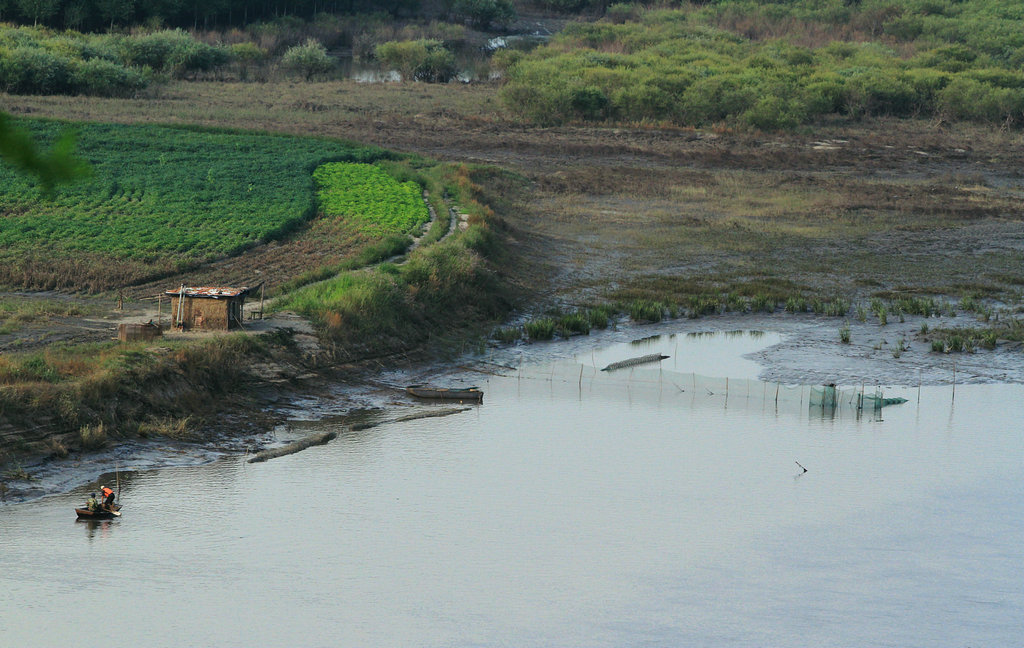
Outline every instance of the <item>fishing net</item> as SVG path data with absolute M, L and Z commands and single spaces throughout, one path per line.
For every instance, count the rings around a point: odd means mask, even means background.
M 820 412 L 828 416 L 844 413 L 878 412 L 882 406 L 899 402 L 904 399 L 885 399 L 877 388 L 867 392 L 864 387 L 854 387 L 794 385 L 767 381 L 709 376 L 663 369 L 656 363 L 624 368 L 613 371 L 602 371 L 596 367 L 566 360 L 545 364 L 526 364 L 505 374 L 527 383 L 544 383 L 554 390 L 602 397 L 625 393 L 633 398 L 651 397 L 661 400 L 668 398 L 684 399 L 693 404 L 739 405 L 779 410 Z

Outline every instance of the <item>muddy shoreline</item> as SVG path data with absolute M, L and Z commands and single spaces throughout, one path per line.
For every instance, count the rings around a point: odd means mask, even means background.
M 995 350 L 979 350 L 974 353 L 941 354 L 930 351 L 928 343 L 915 339 L 923 322 L 932 327 L 964 324 L 965 317 L 910 317 L 884 325 L 832 317 L 780 313 L 733 315 L 668 321 L 642 326 L 623 321 L 605 331 L 550 342 L 491 347 L 483 355 L 466 355 L 454 361 L 396 358 L 392 367 L 385 361 L 339 371 L 326 371 L 298 382 L 264 386 L 216 429 L 201 430 L 203 440 L 192 442 L 164 438 L 127 440 L 105 450 L 27 462 L 21 467 L 34 477 L 32 481 L 8 481 L 3 503 L 9 504 L 66 492 L 110 477 L 116 469 L 122 472 L 199 465 L 232 456 L 245 456 L 284 445 L 306 435 L 312 422 L 343 430 L 389 422 L 437 409 L 438 405 L 416 401 L 403 392 L 401 386 L 419 382 L 441 381 L 452 386 L 477 384 L 483 375 L 510 374 L 522 363 L 566 360 L 594 349 L 657 335 L 739 331 L 760 331 L 780 333 L 782 341 L 745 356 L 761 365 L 760 380 L 798 385 L 823 384 L 901 386 L 996 383 L 1024 383 L 1024 365 L 1019 344 L 999 344 Z M 845 324 L 850 324 L 850 344 L 841 344 L 838 331 Z M 893 357 L 900 340 L 906 349 Z

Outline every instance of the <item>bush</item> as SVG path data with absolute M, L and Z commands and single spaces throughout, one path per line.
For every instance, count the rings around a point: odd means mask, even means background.
M 334 63 L 328 55 L 323 45 L 313 39 L 309 39 L 303 44 L 289 48 L 282 57 L 281 62 L 282 66 L 299 74 L 307 81 L 318 75 L 324 74 L 334 69 Z
M 453 54 L 445 48 L 441 41 L 428 39 L 409 41 L 391 41 L 380 45 L 375 48 L 376 57 L 386 66 L 399 72 L 403 79 L 431 82 L 446 82 L 454 78 L 457 72 Z
M 128 69 L 120 65 L 101 59 L 92 59 L 74 65 L 72 71 L 72 83 L 78 93 L 103 96 L 122 96 L 129 95 L 147 86 L 147 79 L 137 71 Z
M 630 21 L 634 21 L 639 17 L 641 8 L 637 3 L 620 3 L 609 5 L 605 11 L 605 18 L 611 22 L 617 24 L 621 24 Z
M 494 25 L 503 27 L 515 20 L 516 14 L 513 4 L 508 0 L 455 0 L 450 11 L 456 19 L 469 22 L 478 28 L 485 30 Z
M 0 86 L 7 92 L 14 94 L 61 94 L 68 93 L 72 90 L 70 69 L 71 65 L 69 60 L 42 49 L 34 47 L 17 47 L 0 58 Z
M 241 64 L 252 64 L 264 61 L 268 57 L 268 52 L 254 43 L 250 42 L 244 42 L 231 45 L 228 49 L 232 59 Z

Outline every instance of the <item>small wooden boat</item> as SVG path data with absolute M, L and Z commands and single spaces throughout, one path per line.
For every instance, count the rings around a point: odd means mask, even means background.
M 406 387 L 406 391 L 410 394 L 419 398 L 452 400 L 482 402 L 483 398 L 483 392 L 476 387 L 457 389 L 427 386 L 423 385 L 414 385 Z
M 75 508 L 78 519 L 87 520 L 105 520 L 112 519 L 121 515 L 120 511 L 122 506 L 118 504 L 114 504 L 111 509 L 102 508 L 94 511 L 87 508 Z

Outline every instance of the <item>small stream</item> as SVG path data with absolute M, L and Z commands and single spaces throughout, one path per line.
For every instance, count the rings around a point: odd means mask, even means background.
M 531 359 L 471 378 L 485 391 L 484 403 L 452 416 L 405 421 L 352 431 L 334 419 L 296 421 L 296 431 L 339 431 L 337 440 L 259 465 L 231 455 L 204 465 L 122 473 L 123 518 L 99 523 L 76 522 L 72 509 L 88 496 L 84 489 L 0 508 L 0 646 L 690 646 L 1004 646 L 1024 644 L 1024 434 L 1024 385 L 957 385 L 913 388 L 885 387 L 885 395 L 909 399 L 878 413 L 810 408 L 801 390 L 759 388 L 757 352 L 782 340 L 778 333 L 718 332 L 700 335 L 663 335 L 594 349 L 581 341 L 557 358 Z M 610 362 L 655 352 L 671 356 L 660 363 L 602 373 Z M 93 632 L 105 611 L 115 622 L 115 632 Z M 419 409 L 452 407 L 424 402 Z

